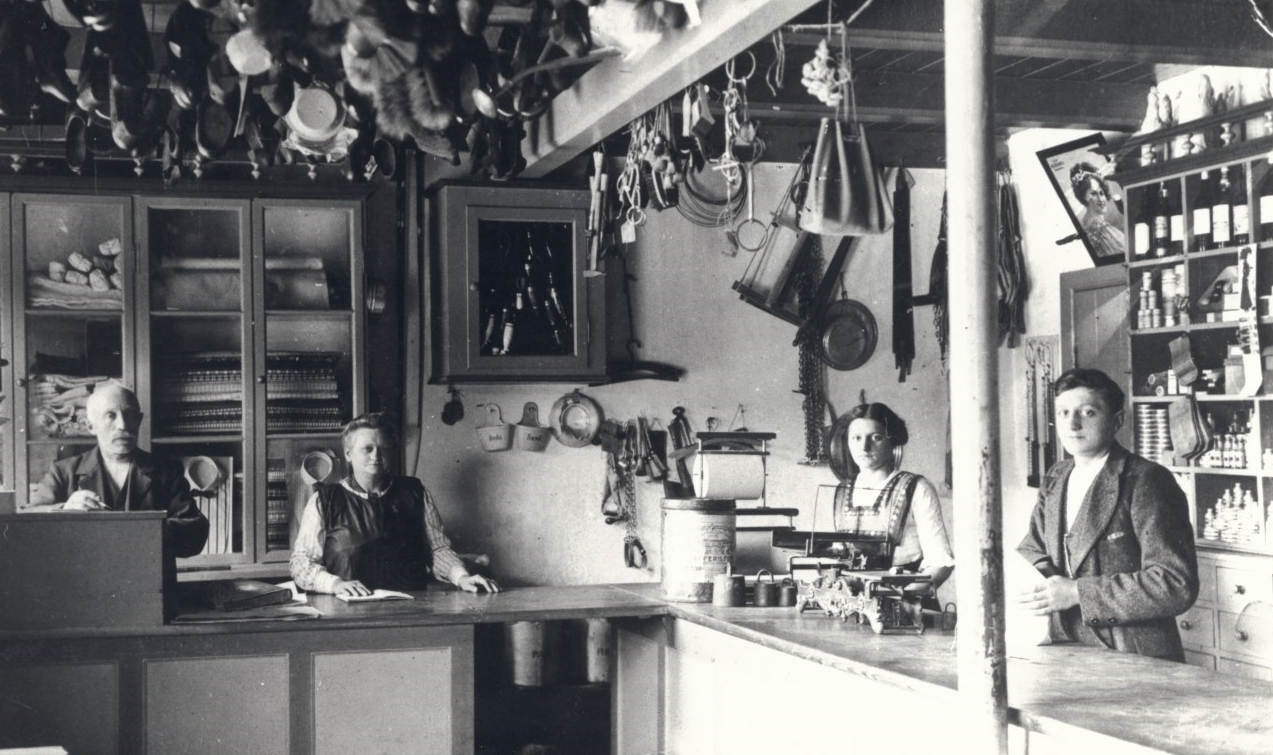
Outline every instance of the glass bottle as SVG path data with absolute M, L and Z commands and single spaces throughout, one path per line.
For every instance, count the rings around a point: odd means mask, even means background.
M 1186 237 L 1183 210 L 1180 198 L 1179 186 L 1177 183 L 1175 191 L 1167 190 L 1166 194 L 1168 207 L 1169 219 L 1170 254 L 1175 255 L 1181 255 L 1185 250 L 1185 243 Z
M 1155 193 L 1145 186 L 1141 191 L 1141 200 L 1138 214 L 1133 227 L 1133 251 L 1136 256 L 1141 257 L 1148 256 L 1152 247 L 1153 227 L 1157 211 L 1155 197 Z
M 1170 252 L 1171 243 L 1170 226 L 1170 200 L 1165 182 L 1161 182 L 1156 194 L 1151 215 L 1154 257 L 1166 257 Z
M 1212 248 L 1226 247 L 1232 245 L 1232 222 L 1231 185 L 1228 165 L 1221 168 L 1215 190 L 1211 194 L 1212 209 L 1211 214 L 1212 230 L 1210 244 Z
M 1211 218 L 1212 196 L 1211 180 L 1208 171 L 1203 171 L 1199 177 L 1199 190 L 1192 211 L 1192 224 L 1193 240 L 1192 251 L 1201 251 L 1211 248 L 1211 242 L 1212 222 Z
M 1230 195 L 1232 244 L 1237 245 L 1244 245 L 1251 242 L 1251 216 L 1246 184 L 1245 172 L 1240 164 L 1231 168 L 1231 188 Z
M 1257 191 L 1260 226 L 1260 241 L 1273 241 L 1273 154 L 1270 154 L 1266 166 L 1266 170 Z

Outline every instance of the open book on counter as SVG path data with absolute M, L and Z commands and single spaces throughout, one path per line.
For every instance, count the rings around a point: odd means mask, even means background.
M 413 596 L 404 592 L 381 589 L 376 589 L 369 595 L 356 596 L 350 595 L 335 595 L 336 598 L 348 603 L 380 601 L 393 600 L 414 600 Z

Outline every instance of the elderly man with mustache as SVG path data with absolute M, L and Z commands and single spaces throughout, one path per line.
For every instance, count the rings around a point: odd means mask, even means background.
M 187 557 L 199 554 L 209 535 L 209 522 L 198 510 L 180 464 L 173 460 L 159 458 L 137 447 L 137 435 L 143 415 L 135 394 L 121 384 L 111 382 L 98 385 L 87 400 L 86 415 L 97 442 L 97 448 L 54 463 L 39 483 L 32 485 L 27 510 L 93 511 L 167 510 L 167 529 L 177 556 Z

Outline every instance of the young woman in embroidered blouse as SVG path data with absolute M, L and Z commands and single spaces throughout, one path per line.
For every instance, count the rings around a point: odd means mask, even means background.
M 909 438 L 905 422 L 884 403 L 861 404 L 851 410 L 846 440 L 850 453 L 848 478 L 837 488 L 834 515 L 836 529 L 885 538 L 885 543 L 878 553 L 867 555 L 867 568 L 886 568 L 896 566 L 930 575 L 934 590 L 948 578 L 954 567 L 954 558 L 947 537 L 938 497 L 933 486 L 925 477 L 900 469 L 902 450 Z

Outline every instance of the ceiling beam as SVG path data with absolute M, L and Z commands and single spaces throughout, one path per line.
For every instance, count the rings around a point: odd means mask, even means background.
M 1073 0 L 1040 2 L 1000 1 L 996 10 L 995 54 L 1002 55 L 1062 59 L 1113 60 L 1157 64 L 1269 67 L 1273 62 L 1273 40 L 1263 33 L 1250 17 L 1245 1 L 1200 3 L 1169 0 Z M 941 3 L 936 0 L 894 0 L 873 4 L 849 29 L 849 44 L 856 47 L 944 53 L 944 41 L 941 26 Z M 788 34 L 784 40 L 791 45 L 816 45 L 826 35 L 817 33 Z
M 529 134 L 523 145 L 528 165 L 522 175 L 527 178 L 543 177 L 726 62 L 730 58 L 759 41 L 818 0 L 703 0 L 701 6 L 702 23 L 697 27 L 669 33 L 660 42 L 637 60 L 606 59 L 587 72 L 569 89 L 555 97 L 545 115 L 528 127 Z
M 1001 128 L 1041 127 L 1133 130 L 1144 117 L 1144 87 L 1136 84 L 1020 79 L 997 77 L 994 82 L 995 90 L 996 125 Z M 883 72 L 860 72 L 855 88 L 858 119 L 870 123 L 899 123 L 940 125 L 946 123 L 943 75 Z M 780 101 L 752 96 L 749 101 L 751 116 L 760 121 L 798 122 L 818 119 L 832 114 L 832 109 L 810 97 L 798 83 L 787 86 Z

